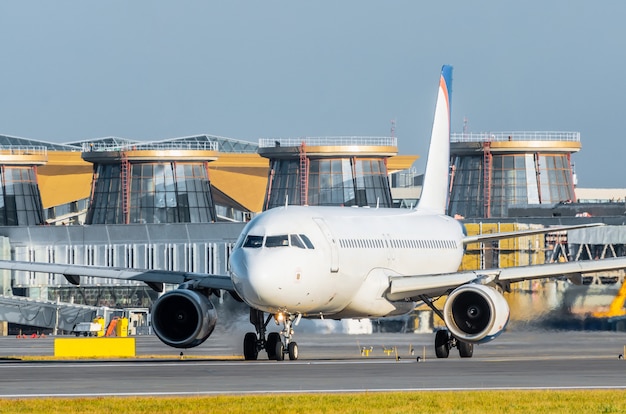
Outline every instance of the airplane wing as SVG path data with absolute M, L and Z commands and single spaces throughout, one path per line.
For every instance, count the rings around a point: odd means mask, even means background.
M 136 269 L 82 265 L 33 262 L 27 262 L 0 260 L 0 269 L 4 269 L 48 273 L 63 274 L 70 283 L 79 284 L 80 276 L 87 276 L 126 280 L 132 280 L 145 282 L 157 291 L 162 290 L 162 284 L 182 284 L 188 282 L 195 282 L 195 286 L 207 288 L 235 291 L 232 281 L 229 276 L 190 272 L 182 272 L 159 270 Z
M 526 280 L 566 276 L 574 279 L 585 273 L 626 269 L 626 257 L 619 257 L 600 260 L 588 261 L 579 261 L 515 267 L 478 270 L 437 275 L 407 276 L 392 276 L 390 282 L 390 288 L 386 298 L 390 300 L 400 300 L 416 298 L 421 295 L 436 296 L 443 295 L 458 286 L 485 278 L 489 281 L 514 283 Z
M 522 230 L 509 232 L 487 233 L 463 237 L 463 244 L 467 244 L 471 243 L 480 242 L 494 241 L 503 239 L 535 235 L 537 234 L 550 233 L 585 228 L 605 226 L 603 223 L 590 223 L 584 224 L 567 226 L 549 227 L 536 229 Z

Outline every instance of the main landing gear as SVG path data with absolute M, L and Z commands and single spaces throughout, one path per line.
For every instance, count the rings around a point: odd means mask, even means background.
M 248 332 L 244 337 L 243 347 L 245 360 L 257 360 L 260 351 L 265 349 L 270 360 L 283 361 L 286 354 L 290 360 L 298 360 L 298 348 L 297 343 L 292 341 L 293 333 L 292 324 L 299 322 L 300 316 L 288 314 L 279 313 L 275 315 L 270 314 L 264 319 L 264 312 L 250 308 L 250 321 L 254 326 L 256 332 Z M 276 332 L 271 332 L 266 336 L 266 328 L 273 317 L 277 323 L 283 323 L 283 329 L 280 333 Z
M 435 353 L 438 358 L 448 358 L 450 349 L 455 347 L 458 349 L 460 357 L 465 358 L 472 358 L 474 345 L 471 343 L 461 341 L 451 335 L 447 329 L 443 329 L 436 332 L 435 341 Z M 432 299 L 425 295 L 420 295 L 419 298 L 439 316 L 441 320 L 445 320 L 443 313 L 434 304 Z
M 465 358 L 471 358 L 473 355 L 473 344 L 471 343 L 461 341 L 450 335 L 447 329 L 443 329 L 436 332 L 435 341 L 435 353 L 438 358 L 448 358 L 450 349 L 454 347 L 458 349 L 460 357 Z

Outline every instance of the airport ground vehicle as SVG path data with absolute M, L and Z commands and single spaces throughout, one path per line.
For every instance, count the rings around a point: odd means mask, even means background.
M 83 336 L 97 336 L 102 329 L 102 325 L 98 323 L 94 322 L 80 322 L 75 325 L 73 331 L 77 337 L 82 335 Z

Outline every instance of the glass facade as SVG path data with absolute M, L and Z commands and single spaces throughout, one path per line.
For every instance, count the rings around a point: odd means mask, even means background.
M 211 194 L 207 168 L 204 163 L 182 162 L 164 162 L 129 163 L 127 176 L 125 180 L 122 173 L 123 164 L 98 164 L 96 170 L 95 184 L 92 196 L 92 203 L 88 211 L 86 223 L 91 224 L 160 223 L 192 223 L 211 222 L 216 220 L 215 209 Z M 124 211 L 124 198 L 125 190 L 128 195 L 127 215 Z
M 44 217 L 42 203 L 37 183 L 36 172 L 35 167 L 29 166 L 0 166 L 0 177 L 2 194 L 0 196 L 0 215 L 1 225 L 13 226 L 17 225 L 22 226 L 44 224 Z
M 453 216 L 458 215 L 465 217 L 485 217 L 484 210 L 484 186 L 483 161 L 482 156 L 464 156 L 462 157 L 456 157 L 453 161 L 453 179 L 451 185 L 448 209 L 448 214 Z
M 567 154 L 526 154 L 494 154 L 486 163 L 484 156 L 458 156 L 453 159 L 454 171 L 448 213 L 452 215 L 458 214 L 464 217 L 507 217 L 508 207 L 514 205 L 554 204 L 563 201 L 570 201 L 575 199 L 570 162 Z
M 392 207 L 391 192 L 384 159 L 376 158 L 352 158 L 330 158 L 306 159 L 308 177 L 301 177 L 301 159 L 275 159 L 271 161 L 271 165 L 265 202 L 265 210 L 287 204 L 300 205 L 351 206 Z M 308 183 L 308 187 L 302 192 L 302 186 Z M 303 193 L 307 195 L 303 201 Z

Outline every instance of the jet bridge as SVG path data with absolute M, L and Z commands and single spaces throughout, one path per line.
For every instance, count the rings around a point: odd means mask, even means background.
M 0 320 L 15 324 L 30 326 L 34 328 L 47 329 L 52 329 L 53 333 L 60 331 L 72 331 L 75 325 L 80 322 L 90 322 L 99 314 L 104 313 L 104 308 L 50 301 L 36 300 L 24 297 L 0 295 Z

